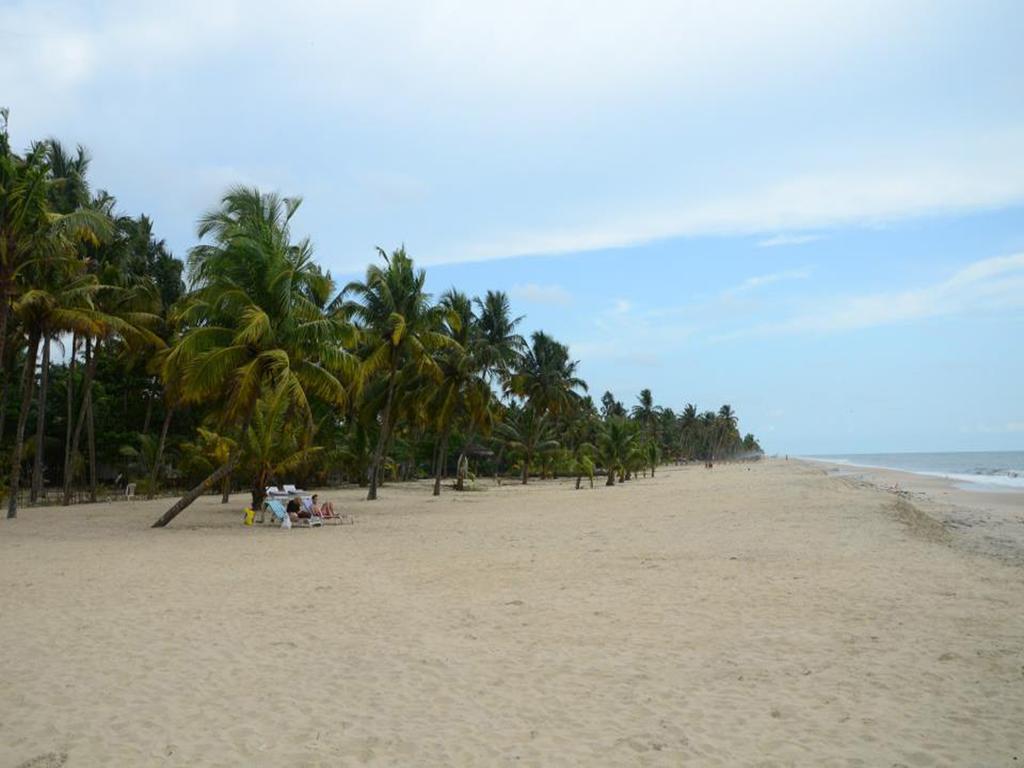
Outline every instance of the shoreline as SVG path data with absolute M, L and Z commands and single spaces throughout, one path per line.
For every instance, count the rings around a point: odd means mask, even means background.
M 861 470 L 875 470 L 905 474 L 926 478 L 937 478 L 954 484 L 961 490 L 979 493 L 1024 493 L 1024 479 L 1016 475 L 1011 476 L 995 475 L 972 475 L 934 471 L 914 470 L 868 464 L 860 464 L 845 460 L 838 460 L 821 457 L 792 455 L 794 460 L 823 464 L 842 469 Z
M 822 459 L 790 458 L 830 477 L 856 483 L 860 482 L 878 490 L 904 499 L 941 524 L 951 533 L 954 542 L 976 552 L 1024 566 L 1024 489 L 1004 488 L 966 489 L 961 482 L 947 477 L 893 469 L 855 465 Z

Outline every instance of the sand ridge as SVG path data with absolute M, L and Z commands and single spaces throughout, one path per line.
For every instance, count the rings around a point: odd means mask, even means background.
M 240 526 L 241 495 L 229 509 L 206 497 L 165 531 L 147 528 L 167 501 L 30 510 L 0 526 L 0 764 L 66 758 L 65 765 L 795 765 L 1001 765 L 1024 760 L 1024 570 L 916 532 L 888 493 L 852 484 L 795 461 L 674 469 L 619 487 L 572 490 L 573 480 L 482 486 L 478 492 L 430 497 L 428 483 L 385 486 L 377 504 L 362 502 L 359 489 L 331 493 L 357 525 L 289 532 Z

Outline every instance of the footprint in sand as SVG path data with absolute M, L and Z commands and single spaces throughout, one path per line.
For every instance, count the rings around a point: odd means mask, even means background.
M 68 759 L 67 753 L 50 752 L 30 759 L 17 766 L 17 768 L 60 768 L 65 765 Z

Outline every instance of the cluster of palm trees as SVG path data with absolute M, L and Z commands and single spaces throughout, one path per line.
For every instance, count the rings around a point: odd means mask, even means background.
M 314 260 L 310 240 L 292 236 L 291 222 L 302 201 L 243 187 L 229 189 L 218 206 L 202 217 L 187 261 L 188 289 L 181 282 L 182 267 L 153 236 L 149 219 L 119 216 L 107 193 L 91 194 L 86 179 L 88 156 L 82 149 L 70 157 L 57 141 L 40 142 L 19 156 L 9 147 L 5 115 L 0 135 L 0 445 L 9 462 L 8 516 L 15 516 L 26 457 L 26 428 L 34 414 L 36 434 L 31 471 L 32 501 L 44 489 L 44 474 L 60 475 L 65 504 L 88 471 L 89 499 L 97 496 L 97 430 L 100 460 L 131 472 L 150 496 L 164 482 L 189 482 L 190 489 L 153 525 L 164 526 L 204 492 L 247 486 L 258 505 L 268 484 L 289 478 L 360 483 L 375 500 L 382 483 L 430 475 L 435 496 L 454 466 L 455 487 L 462 490 L 484 471 L 529 481 L 531 474 L 583 478 L 605 473 L 609 485 L 655 469 L 664 458 L 725 457 L 760 450 L 752 436 L 740 439 L 731 407 L 700 414 L 690 405 L 679 415 L 655 405 L 648 389 L 629 412 L 608 392 L 597 409 L 566 346 L 540 330 L 524 340 L 506 294 L 495 290 L 475 299 L 453 288 L 434 300 L 425 290 L 425 275 L 403 248 L 380 253 L 363 278 L 340 287 Z M 4 434 L 3 417 L 16 407 L 17 423 L 13 439 Z M 63 359 L 49 359 L 53 347 Z

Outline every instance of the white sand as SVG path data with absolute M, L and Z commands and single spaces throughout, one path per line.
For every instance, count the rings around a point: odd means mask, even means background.
M 893 496 L 797 462 L 767 462 L 752 466 L 664 469 L 653 479 L 575 492 L 569 480 L 430 498 L 428 485 L 386 486 L 377 504 L 362 503 L 358 490 L 332 494 L 358 519 L 355 526 L 290 531 L 242 528 L 238 511 L 206 498 L 161 532 L 146 527 L 168 502 L 25 510 L 19 520 L 0 522 L 0 766 L 37 765 L 579 765 L 796 765 L 837 766 L 1024 765 L 1024 570 L 959 546 L 953 534 Z

